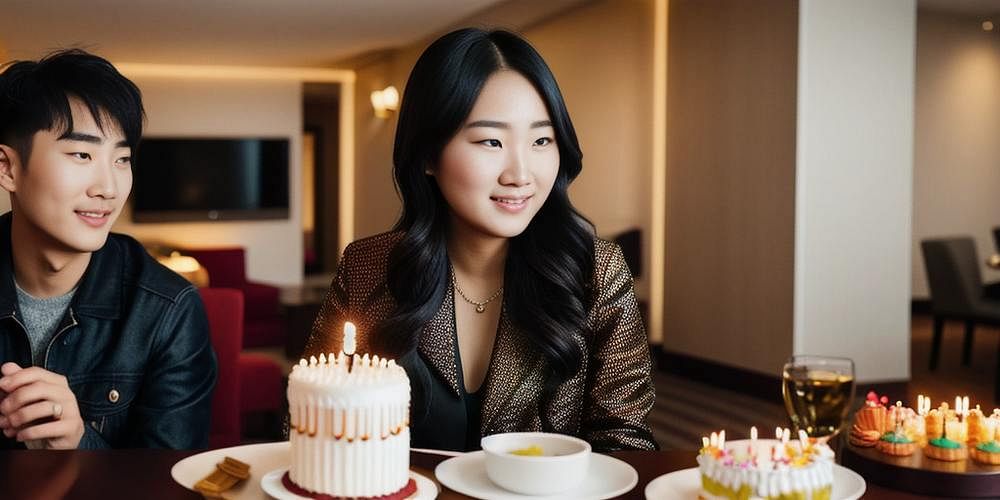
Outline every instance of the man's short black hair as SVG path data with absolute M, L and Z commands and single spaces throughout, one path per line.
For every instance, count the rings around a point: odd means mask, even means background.
M 37 61 L 17 61 L 6 64 L 0 76 L 0 144 L 6 144 L 16 151 L 25 166 L 31 153 L 33 135 L 38 131 L 51 130 L 64 136 L 73 131 L 72 113 L 69 102 L 70 97 L 78 99 L 87 106 L 102 132 L 109 126 L 120 128 L 134 156 L 141 136 L 144 116 L 140 90 L 136 85 L 118 72 L 107 60 L 78 49 L 69 49 L 52 53 Z

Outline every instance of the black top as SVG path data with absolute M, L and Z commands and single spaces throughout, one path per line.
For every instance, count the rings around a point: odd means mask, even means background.
M 466 388 L 462 367 L 462 363 L 457 340 L 455 350 L 456 362 L 458 369 L 459 385 L 466 415 L 465 426 L 465 451 L 470 451 L 479 450 L 481 438 L 480 426 L 482 418 L 482 395 L 484 383 L 475 392 L 469 393 Z
M 487 384 L 485 380 L 477 391 L 469 394 L 466 390 L 456 332 L 453 344 L 460 394 L 456 395 L 446 384 L 429 369 L 427 361 L 415 350 L 402 357 L 397 361 L 406 371 L 411 383 L 411 446 L 418 448 L 427 448 L 460 451 L 474 451 L 480 449 L 483 397 Z
M 482 389 L 472 393 L 467 393 L 463 386 L 462 392 L 467 415 L 466 438 L 466 451 L 480 450 L 481 433 L 480 429 L 482 409 Z

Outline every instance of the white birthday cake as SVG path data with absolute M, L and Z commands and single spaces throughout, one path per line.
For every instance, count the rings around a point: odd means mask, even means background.
M 727 441 L 713 437 L 700 451 L 697 458 L 702 484 L 700 498 L 708 500 L 724 499 L 729 500 L 830 500 L 833 482 L 834 453 L 826 444 L 810 444 L 805 440 L 794 441 L 773 439 Z
M 416 490 L 409 474 L 409 418 L 410 386 L 405 371 L 393 361 L 367 356 L 349 358 L 342 353 L 335 357 L 322 355 L 318 359 L 302 360 L 290 373 L 287 393 L 290 417 L 290 467 L 282 483 L 294 493 L 315 498 L 372 498 L 387 499 L 406 498 Z

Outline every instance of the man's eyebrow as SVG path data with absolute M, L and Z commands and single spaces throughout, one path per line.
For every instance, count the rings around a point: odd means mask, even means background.
M 64 140 L 85 142 L 99 145 L 103 143 L 103 139 L 100 137 L 88 134 L 77 132 L 70 131 L 60 136 L 58 140 Z
M 60 140 L 80 141 L 100 145 L 105 141 L 100 137 L 89 134 L 74 132 L 68 132 L 59 137 Z M 125 140 L 120 140 L 115 145 L 116 148 L 126 148 L 130 147 L 128 142 Z

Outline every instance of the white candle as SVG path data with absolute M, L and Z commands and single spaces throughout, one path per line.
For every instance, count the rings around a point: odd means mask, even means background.
M 803 430 L 800 429 L 798 433 L 799 440 L 801 448 L 804 452 L 808 444 L 808 437 L 807 433 Z
M 918 415 L 922 416 L 926 416 L 929 412 L 931 407 L 931 402 L 930 398 L 922 395 L 918 395 Z
M 718 435 L 715 431 L 710 434 L 710 444 L 713 448 L 714 447 L 718 448 Z
M 756 447 L 758 436 L 758 432 L 756 427 L 752 425 L 750 432 L 750 438 L 749 453 L 751 457 L 756 456 Z
M 355 354 L 356 346 L 356 328 L 354 324 L 350 322 L 345 322 L 344 329 L 343 352 L 348 356 Z

